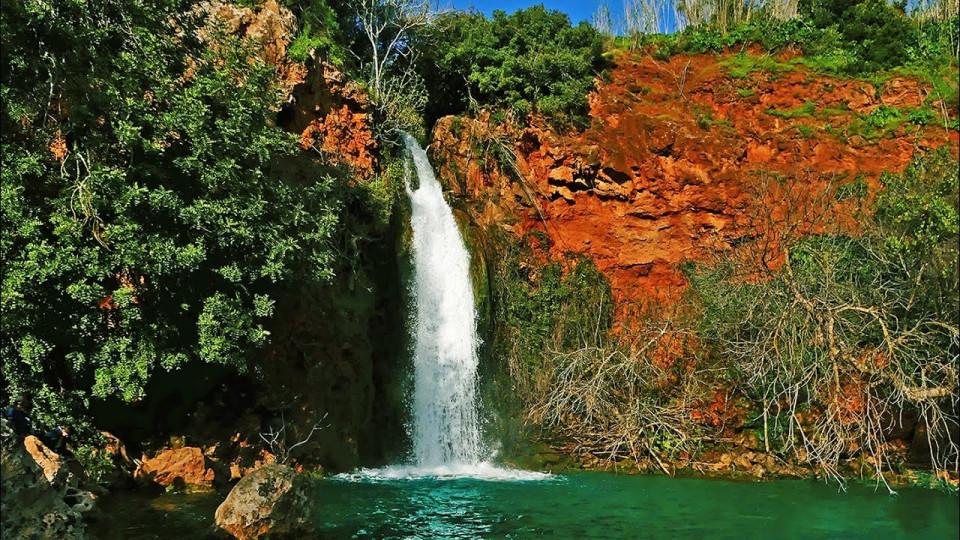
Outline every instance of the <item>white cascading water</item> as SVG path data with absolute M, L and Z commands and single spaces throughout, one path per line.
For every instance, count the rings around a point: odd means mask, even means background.
M 470 258 L 451 210 L 447 203 L 424 150 L 411 136 L 403 134 L 404 142 L 410 152 L 419 182 L 416 191 L 412 190 L 408 179 L 406 189 L 412 205 L 413 293 L 415 299 L 414 358 L 415 380 L 412 408 L 413 418 L 412 431 L 415 462 L 422 468 L 452 467 L 457 468 L 479 464 L 485 456 L 481 443 L 477 397 L 477 342 L 473 291 L 470 276 Z
M 352 480 L 413 479 L 427 477 L 455 478 L 468 477 L 490 480 L 535 480 L 550 478 L 549 474 L 497 467 L 490 460 L 492 453 L 483 445 L 480 428 L 477 372 L 478 364 L 474 297 L 470 275 L 470 256 L 424 150 L 412 137 L 404 133 L 403 140 L 411 155 L 414 171 L 419 179 L 417 190 L 412 189 L 408 178 L 405 186 L 412 208 L 414 327 L 414 393 L 412 401 L 413 464 L 362 470 L 355 473 L 338 475 L 339 479 Z

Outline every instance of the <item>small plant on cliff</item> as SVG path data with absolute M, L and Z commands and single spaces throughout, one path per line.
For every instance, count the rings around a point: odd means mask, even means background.
M 866 123 L 871 127 L 878 129 L 885 130 L 893 126 L 897 126 L 903 122 L 903 116 L 899 109 L 885 105 L 881 105 L 869 113 L 866 117 Z
M 753 73 L 769 73 L 772 79 L 780 74 L 786 72 L 793 71 L 795 68 L 788 63 L 781 62 L 767 55 L 756 55 L 744 53 L 740 53 L 720 62 L 721 66 L 728 68 L 730 76 L 737 79 L 750 79 Z
M 696 125 L 703 130 L 709 130 L 715 121 L 711 112 L 708 108 L 695 106 L 693 110 Z
M 929 108 L 921 108 L 913 110 L 908 113 L 907 118 L 909 122 L 919 125 L 928 125 L 935 124 L 937 120 L 936 114 Z
M 816 111 L 816 104 L 812 102 L 807 102 L 803 105 L 792 109 L 782 110 L 772 109 L 767 109 L 767 114 L 787 119 L 804 118 L 812 117 Z

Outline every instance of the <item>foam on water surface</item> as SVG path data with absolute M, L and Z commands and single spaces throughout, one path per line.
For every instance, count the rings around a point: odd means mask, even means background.
M 502 467 L 489 462 L 483 462 L 474 464 L 451 464 L 428 467 L 423 467 L 412 465 L 398 465 L 379 468 L 366 468 L 353 472 L 336 475 L 333 479 L 356 482 L 365 482 L 415 480 L 431 479 L 446 480 L 469 479 L 505 482 L 528 481 L 541 481 L 560 478 L 549 473 L 531 471 Z

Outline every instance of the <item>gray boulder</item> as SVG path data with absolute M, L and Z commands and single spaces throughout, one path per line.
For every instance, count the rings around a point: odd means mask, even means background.
M 287 536 L 305 537 L 315 530 L 316 516 L 315 506 L 312 500 L 313 489 L 310 479 L 283 465 L 272 464 L 253 471 L 240 480 L 217 510 L 215 516 L 217 526 L 239 540 L 256 539 L 268 535 L 273 538 Z
M 0 434 L 2 438 L 2 450 L 0 456 L 0 528 L 3 538 L 80 540 L 87 538 L 81 512 L 91 510 L 95 503 L 93 495 L 68 485 L 70 478 L 60 457 L 34 439 L 28 441 L 29 448 L 24 444 L 24 440 L 17 436 L 4 419 L 0 421 Z M 83 503 L 79 508 L 72 507 L 77 503 L 68 504 L 68 500 L 80 493 L 85 495 Z M 38 463 L 37 459 L 28 449 L 36 453 L 43 463 Z

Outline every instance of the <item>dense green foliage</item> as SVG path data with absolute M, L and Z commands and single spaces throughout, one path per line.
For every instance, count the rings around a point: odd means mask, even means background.
M 582 121 L 587 110 L 586 96 L 601 65 L 602 42 L 600 34 L 585 22 L 572 26 L 566 14 L 535 6 L 509 14 L 497 10 L 490 19 L 478 13 L 453 12 L 437 18 L 427 41 L 420 48 L 424 56 L 420 61 L 424 79 L 429 82 L 428 121 L 447 114 L 458 114 L 467 110 L 473 99 L 480 107 L 507 108 L 522 114 L 535 111 L 562 122 Z
M 289 55 L 293 60 L 302 62 L 306 61 L 311 51 L 336 64 L 342 66 L 348 61 L 348 55 L 344 47 L 342 26 L 343 20 L 343 7 L 335 0 L 310 0 L 305 2 L 298 0 L 285 0 L 285 4 L 290 8 L 299 23 L 298 31 L 290 46 Z
M 757 44 L 774 53 L 790 46 L 801 48 L 810 64 L 835 72 L 860 74 L 909 65 L 940 66 L 956 64 L 958 40 L 960 36 L 960 20 L 956 15 L 948 20 L 922 20 L 906 13 L 904 4 L 892 4 L 882 0 L 811 0 L 801 3 L 800 16 L 784 20 L 765 15 L 762 11 L 750 20 L 722 28 L 711 24 L 688 26 L 684 31 L 668 35 L 635 36 L 631 39 L 636 43 L 652 44 L 660 56 L 682 52 L 715 52 Z
M 945 147 L 935 154 L 926 160 L 916 160 L 901 174 L 886 174 L 881 179 L 884 187 L 875 204 L 875 233 L 882 242 L 882 249 L 898 260 L 909 261 L 914 267 L 918 261 L 924 269 L 918 270 L 920 279 L 915 286 L 918 294 L 911 308 L 914 315 L 907 320 L 916 320 L 917 314 L 960 325 L 960 262 L 960 181 L 957 161 Z
M 248 356 L 265 342 L 277 292 L 292 283 L 322 283 L 331 276 L 334 255 L 329 244 L 337 221 L 338 197 L 331 175 L 320 170 L 302 171 L 298 185 L 280 177 L 285 157 L 296 151 L 296 140 L 272 124 L 278 99 L 273 68 L 253 59 L 249 45 L 209 27 L 207 43 L 194 37 L 205 22 L 190 14 L 190 3 L 178 0 L 85 2 L 66 0 L 51 3 L 13 2 L 3 3 L 2 140 L 3 265 L 2 330 L 3 385 L 5 393 L 28 391 L 35 395 L 41 420 L 70 418 L 84 410 L 90 396 L 139 400 L 152 373 L 197 360 L 247 369 Z
M 906 2 L 892 4 L 884 0 L 820 0 L 805 2 L 803 13 L 812 26 L 821 32 L 836 31 L 840 38 L 839 45 L 851 59 L 848 69 L 861 72 L 894 67 L 913 61 L 927 60 L 927 56 L 949 54 L 949 41 L 944 39 L 946 32 L 955 31 L 956 19 L 944 26 L 936 23 L 928 24 L 926 29 L 909 18 L 906 12 Z

